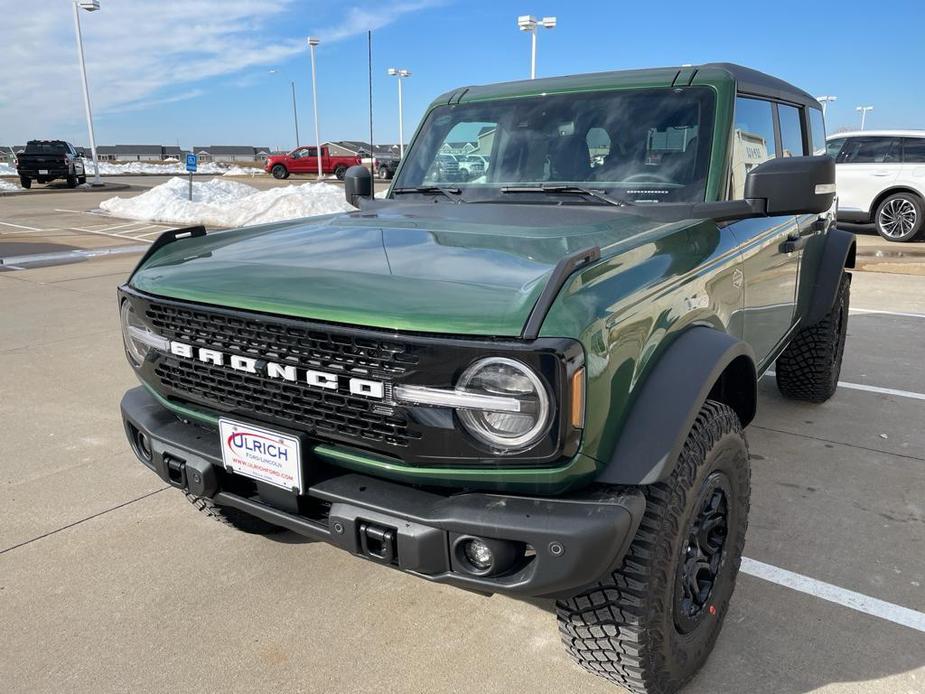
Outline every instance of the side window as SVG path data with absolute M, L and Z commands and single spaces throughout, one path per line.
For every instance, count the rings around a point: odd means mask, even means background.
M 611 150 L 611 139 L 607 131 L 600 127 L 591 127 L 586 134 L 586 141 L 591 159 L 591 168 L 600 166 L 604 164 Z
M 840 151 L 837 162 L 851 164 L 878 163 L 899 163 L 901 159 L 901 142 L 899 138 L 879 137 L 859 137 L 849 139 Z
M 905 138 L 903 141 L 903 161 L 906 163 L 925 163 L 925 137 L 921 138 Z
M 778 109 L 780 128 L 782 157 L 804 156 L 804 149 L 800 109 L 789 105 L 779 104 Z
M 774 132 L 773 114 L 771 102 L 743 97 L 737 97 L 735 108 L 734 133 L 732 158 L 731 199 L 740 199 L 744 197 L 745 177 L 752 168 L 776 156 L 777 147 Z
M 810 131 L 811 153 L 815 156 L 823 155 L 827 153 L 827 148 L 825 136 L 825 127 L 823 115 L 821 109 L 808 108 Z
M 837 138 L 828 141 L 825 146 L 825 153 L 832 157 L 837 159 L 840 152 L 847 138 Z

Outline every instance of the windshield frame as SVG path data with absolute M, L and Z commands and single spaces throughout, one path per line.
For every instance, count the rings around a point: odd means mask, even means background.
M 723 127 L 725 107 L 723 90 L 718 90 L 714 84 L 696 84 L 683 87 L 663 85 L 641 87 L 616 85 L 607 88 L 572 92 L 560 91 L 449 103 L 443 102 L 434 103 L 423 118 L 394 177 L 387 197 L 393 199 L 391 189 L 433 188 L 438 187 L 460 188 L 462 201 L 477 202 L 594 205 L 607 205 L 603 200 L 586 195 L 538 193 L 534 195 L 525 193 L 515 196 L 505 195 L 501 189 L 522 186 L 534 187 L 545 186 L 568 188 L 582 187 L 631 203 L 707 202 L 716 198 L 715 179 L 723 177 L 716 170 L 718 162 L 722 160 L 724 145 L 719 134 Z M 556 178 L 537 180 L 512 178 L 494 181 L 430 180 L 415 156 L 423 147 L 430 147 L 421 160 L 425 163 L 445 156 L 461 161 L 473 156 L 482 159 L 490 166 L 497 159 L 499 146 L 495 144 L 489 152 L 440 152 L 453 126 L 467 119 L 458 119 L 444 131 L 432 125 L 437 117 L 457 109 L 472 109 L 474 123 L 478 109 L 498 105 L 497 128 L 501 128 L 508 104 L 511 111 L 528 100 L 537 101 L 551 97 L 596 98 L 659 95 L 694 94 L 704 108 L 697 124 L 701 141 L 695 154 L 695 172 L 690 183 L 674 182 L 667 185 L 673 190 L 693 189 L 694 194 L 682 197 L 666 194 L 660 200 L 634 197 L 626 193 L 639 194 L 660 186 L 655 182 L 641 181 L 629 187 L 624 180 L 568 180 Z M 586 123 L 587 127 L 577 132 L 588 132 L 598 125 Z M 586 112 L 576 113 L 575 122 Z M 415 196 L 401 195 L 406 200 Z

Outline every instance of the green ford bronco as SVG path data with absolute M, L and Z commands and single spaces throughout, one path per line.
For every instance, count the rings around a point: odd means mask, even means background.
M 384 199 L 373 197 L 370 172 L 354 166 L 345 179 L 345 195 L 356 211 L 208 234 L 200 227 L 171 231 L 158 238 L 118 293 L 126 354 L 142 385 L 125 393 L 120 409 L 134 455 L 207 515 L 248 533 L 292 531 L 416 576 L 483 593 L 555 599 L 559 630 L 568 653 L 585 669 L 638 693 L 678 690 L 706 660 L 727 613 L 745 541 L 750 491 L 749 457 L 743 429 L 755 416 L 758 379 L 775 364 L 777 386 L 786 397 L 822 403 L 836 390 L 846 332 L 854 239 L 834 227 L 834 162 L 826 155 L 822 111 L 813 96 L 778 79 L 735 64 L 601 73 L 455 89 L 432 102 Z M 486 164 L 477 176 L 462 177 L 442 164 L 456 153 L 480 157 Z

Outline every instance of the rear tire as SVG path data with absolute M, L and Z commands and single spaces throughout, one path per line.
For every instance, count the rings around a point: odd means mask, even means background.
M 596 585 L 556 604 L 561 639 L 572 658 L 584 669 L 638 694 L 671 694 L 690 680 L 708 658 L 721 628 L 733 592 L 743 550 L 749 509 L 750 473 L 747 444 L 737 414 L 725 404 L 708 400 L 699 411 L 670 479 L 642 488 L 646 496 L 646 511 L 636 535 L 619 568 Z
M 390 177 L 388 169 L 384 167 L 380 167 L 378 170 L 378 178 L 382 180 L 388 180 Z
M 343 180 L 347 169 L 344 165 L 338 165 L 335 169 L 334 173 L 336 178 L 339 180 Z
M 87 176 L 83 175 L 78 177 L 78 184 L 82 185 L 86 184 L 86 177 Z
M 32 179 L 27 177 L 20 177 L 20 183 L 22 188 L 26 189 L 30 189 L 32 184 Z
M 910 241 L 919 234 L 925 221 L 925 204 L 921 198 L 912 193 L 900 192 L 884 199 L 878 206 L 875 212 L 873 220 L 879 235 L 888 241 L 901 242 Z
M 284 532 L 285 528 L 270 524 L 261 519 L 231 507 L 220 506 L 208 498 L 195 496 L 187 492 L 184 492 L 187 499 L 199 511 L 223 524 L 233 527 L 248 534 L 272 535 Z
M 274 178 L 279 179 L 284 179 L 288 178 L 289 174 L 288 170 L 282 165 L 278 164 L 272 167 L 271 172 Z
M 783 353 L 778 357 L 776 365 L 776 380 L 779 391 L 788 398 L 816 403 L 826 402 L 836 391 L 842 363 L 849 312 L 850 296 L 850 274 L 843 273 L 833 307 L 819 323 L 799 330 Z

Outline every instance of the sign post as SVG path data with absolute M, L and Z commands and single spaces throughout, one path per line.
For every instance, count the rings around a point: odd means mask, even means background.
M 186 153 L 186 168 L 189 174 L 189 200 L 192 201 L 193 181 L 193 173 L 196 173 L 198 160 L 196 153 Z

